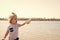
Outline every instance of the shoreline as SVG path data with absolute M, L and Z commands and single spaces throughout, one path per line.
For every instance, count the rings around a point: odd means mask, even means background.
M 30 18 L 32 22 L 33 21 L 60 21 L 60 19 L 50 18 L 52 19 L 40 18 Z M 18 18 L 18 21 L 24 21 L 30 19 L 28 18 Z M 7 21 L 9 19 L 5 18 L 0 18 L 0 21 Z

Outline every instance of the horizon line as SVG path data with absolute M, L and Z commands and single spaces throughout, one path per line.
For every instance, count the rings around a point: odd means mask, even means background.
M 22 21 L 26 20 L 31 19 L 31 21 L 60 21 L 60 19 L 52 18 L 19 18 L 17 19 Z M 4 18 L 0 18 L 0 20 L 9 20 L 5 18 Z

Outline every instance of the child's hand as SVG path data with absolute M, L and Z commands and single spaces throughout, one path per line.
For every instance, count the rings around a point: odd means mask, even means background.
M 5 40 L 5 38 L 1 39 L 4 40 Z
M 30 19 L 26 21 L 26 24 L 29 24 L 31 21 L 31 19 Z
M 6 39 L 1 39 L 4 40 Z

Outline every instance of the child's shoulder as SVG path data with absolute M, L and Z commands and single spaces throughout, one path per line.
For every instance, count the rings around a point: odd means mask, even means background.
M 18 23 L 15 25 L 19 26 L 21 24 Z
M 12 26 L 11 23 L 8 27 L 8 28 Z

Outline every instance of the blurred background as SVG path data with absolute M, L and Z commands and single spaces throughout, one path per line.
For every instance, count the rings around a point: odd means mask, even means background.
M 27 24 L 23 27 L 19 28 L 19 36 L 20 40 L 60 40 L 60 0 L 0 0 L 0 40 L 3 38 L 9 25 L 9 21 L 5 19 L 8 19 L 12 12 L 15 12 L 13 13 L 17 14 L 18 18 L 19 18 L 18 23 L 23 23 L 26 19 L 27 18 L 32 18 L 33 19 L 30 24 L 27 25 Z M 8 40 L 8 37 L 5 39 Z M 21 19 L 21 20 L 20 21 L 20 19 Z M 22 22 L 22 20 L 23 20 L 23 21 Z M 8 36 L 9 36 L 9 35 L 8 34 Z

